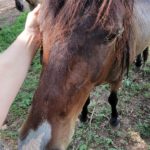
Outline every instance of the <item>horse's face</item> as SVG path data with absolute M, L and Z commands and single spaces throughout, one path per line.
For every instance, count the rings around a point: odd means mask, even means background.
M 92 13 L 88 15 L 83 15 L 82 18 L 78 17 L 74 19 L 72 24 L 66 23 L 72 18 L 69 18 L 66 21 L 63 15 L 55 22 L 55 19 L 52 17 L 50 12 L 48 18 L 52 18 L 46 20 L 42 23 L 41 28 L 43 32 L 43 68 L 40 80 L 39 86 L 34 96 L 31 110 L 27 121 L 22 129 L 20 141 L 20 148 L 24 148 L 29 149 L 29 147 L 37 149 L 64 150 L 66 149 L 70 141 L 73 134 L 76 120 L 91 90 L 95 85 L 104 81 L 108 73 L 108 69 L 110 68 L 112 53 L 114 53 L 114 47 L 118 33 L 117 31 L 110 35 L 107 31 L 102 28 L 96 27 L 92 27 L 96 19 L 96 15 Z M 104 67 L 109 67 L 105 72 Z M 64 9 L 67 11 L 67 8 Z

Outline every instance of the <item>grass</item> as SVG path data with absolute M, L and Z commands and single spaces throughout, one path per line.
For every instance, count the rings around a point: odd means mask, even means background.
M 126 150 L 130 145 L 134 145 L 134 142 L 131 142 L 131 138 L 129 135 L 129 131 L 138 132 L 145 141 L 150 148 L 150 85 L 150 60 L 146 66 L 137 72 L 134 68 L 134 66 L 131 67 L 129 74 L 129 78 L 123 80 L 123 87 L 118 93 L 119 102 L 118 107 L 121 123 L 121 127 L 117 130 L 113 130 L 109 125 L 110 107 L 107 101 L 109 94 L 109 85 L 103 85 L 95 88 L 91 94 L 91 98 L 92 100 L 89 109 L 89 119 L 88 123 L 83 124 L 81 123 L 77 125 L 73 139 L 68 149 L 69 150 Z M 24 83 L 11 108 L 8 117 L 8 126 L 7 130 L 0 131 L 0 136 L 8 141 L 10 139 L 16 141 L 18 136 L 18 130 L 25 119 L 27 115 L 31 102 L 33 95 L 38 83 L 41 66 L 39 60 L 39 54 L 37 54 L 33 62 L 28 74 L 27 78 Z M 13 25 L 4 27 L 0 32 L 0 50 L 1 52 L 5 49 L 14 41 L 16 37 L 23 29 L 26 16 L 26 13 L 23 13 L 16 21 Z
M 140 123 L 137 124 L 137 129 L 140 133 L 142 137 L 150 137 L 150 126 L 149 121 L 143 122 L 142 120 L 138 122 Z
M 3 28 L 0 32 L 0 42 L 1 40 L 0 45 L 0 52 L 6 49 L 16 38 L 19 33 L 21 33 L 21 32 L 24 28 L 25 18 L 26 20 L 26 14 L 28 13 L 21 13 L 23 14 L 19 16 L 14 24 L 10 25 L 12 26 L 9 25 Z

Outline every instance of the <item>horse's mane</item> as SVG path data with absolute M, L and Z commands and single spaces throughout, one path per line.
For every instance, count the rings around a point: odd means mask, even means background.
M 128 39 L 130 38 L 130 26 L 134 0 L 45 0 L 43 3 L 42 13 L 41 11 L 42 16 L 41 23 L 45 30 L 47 25 L 49 30 L 52 32 L 55 30 L 52 28 L 61 28 L 61 32 L 67 32 L 67 31 L 72 29 L 76 20 L 80 20 L 84 15 L 92 15 L 96 18 L 91 27 L 91 29 L 93 29 L 99 27 L 100 27 L 109 32 L 109 34 L 113 33 L 116 26 L 118 22 L 118 15 L 125 14 L 123 17 L 123 23 L 124 31 L 121 37 L 117 40 L 116 45 L 116 62 L 120 62 L 120 65 L 123 71 L 125 67 L 128 68 L 129 66 L 130 56 Z M 51 41 L 55 35 L 56 38 L 58 36 L 56 32 L 55 33 L 51 33 Z

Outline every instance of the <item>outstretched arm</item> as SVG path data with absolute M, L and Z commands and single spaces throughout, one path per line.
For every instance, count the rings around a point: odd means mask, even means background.
M 40 7 L 40 5 L 38 5 L 33 11 L 29 13 L 26 23 L 24 31 L 21 33 L 10 47 L 0 55 L 0 126 L 1 128 L 2 124 L 6 117 L 9 109 L 19 90 L 25 78 L 30 65 L 33 57 L 35 54 L 41 43 L 41 39 L 40 32 L 38 24 L 38 20 L 37 20 Z

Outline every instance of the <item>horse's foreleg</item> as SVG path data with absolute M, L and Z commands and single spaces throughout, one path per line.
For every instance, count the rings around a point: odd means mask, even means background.
M 111 93 L 108 99 L 108 101 L 111 106 L 111 111 L 112 111 L 111 115 L 110 124 L 115 127 L 119 124 L 118 114 L 117 109 L 116 107 L 118 102 L 117 93 L 116 91 L 111 91 Z
M 149 53 L 148 50 L 149 52 L 149 47 L 147 47 L 143 52 L 143 59 L 144 65 L 146 61 L 147 61 Z
M 82 111 L 80 115 L 80 121 L 82 122 L 86 122 L 88 118 L 87 116 L 88 114 L 88 106 L 90 103 L 90 97 L 88 97 L 88 100 L 87 98 L 86 102 L 83 107 Z
M 140 53 L 136 58 L 136 62 L 135 63 L 136 67 L 138 67 L 138 68 L 142 66 L 142 55 Z
M 135 62 L 136 67 L 138 67 L 138 68 L 142 66 L 142 59 L 143 59 L 143 66 L 147 60 L 148 58 L 148 50 L 149 50 L 149 47 L 145 48 L 142 54 L 140 54 L 136 57 L 136 62 Z M 142 54 L 144 54 L 142 55 Z M 143 57 L 142 57 L 143 56 Z
M 108 99 L 108 101 L 111 106 L 111 111 L 112 111 L 111 115 L 110 124 L 114 127 L 118 126 L 119 125 L 119 121 L 118 116 L 117 107 L 116 109 L 118 101 L 117 92 L 120 86 L 121 82 L 120 81 L 115 84 L 111 85 L 111 91 L 110 95 Z

